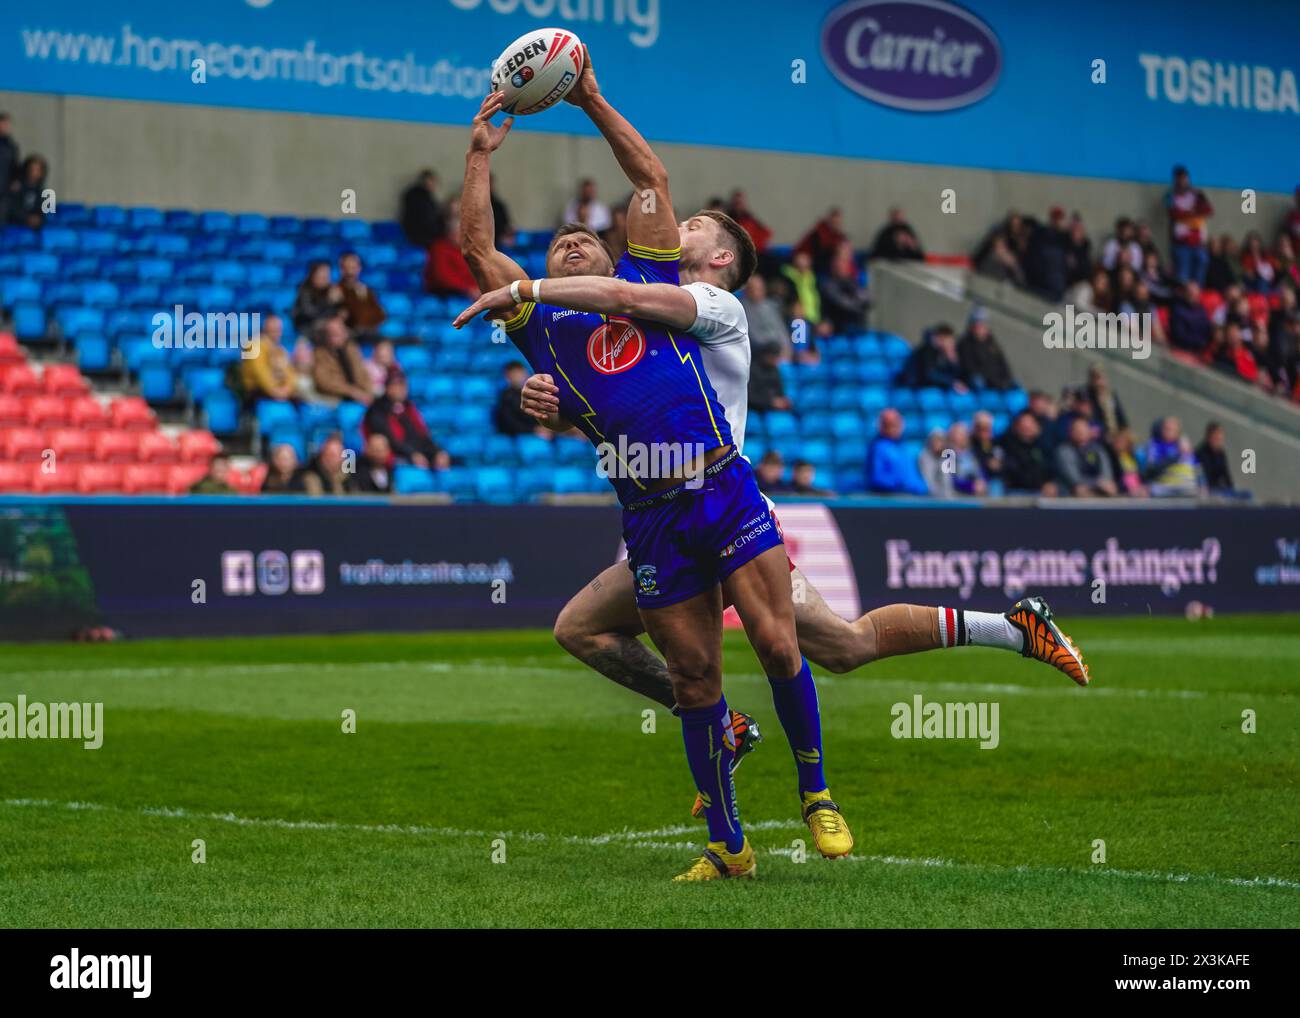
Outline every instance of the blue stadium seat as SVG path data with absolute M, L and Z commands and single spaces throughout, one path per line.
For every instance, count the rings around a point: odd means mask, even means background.
M 800 418 L 800 433 L 803 438 L 821 438 L 831 433 L 831 413 L 827 411 L 815 411 L 803 413 Z
M 261 400 L 257 403 L 255 413 L 259 430 L 265 433 L 290 425 L 295 429 L 299 428 L 298 412 L 294 404 L 286 401 L 268 400 Z
M 189 254 L 191 245 L 188 238 L 178 234 L 159 234 L 147 248 L 153 253 L 160 256 L 173 257 L 180 257 Z
M 168 229 L 178 231 L 190 231 L 196 228 L 199 219 L 193 211 L 178 209 L 165 210 L 164 217 L 165 225 Z
M 367 408 L 361 404 L 350 401 L 345 401 L 338 404 L 336 408 L 340 430 L 347 432 L 359 429 Z
M 0 306 L 10 306 L 20 301 L 40 301 L 42 291 L 41 284 L 34 279 L 23 277 L 16 276 L 0 279 Z
M 231 435 L 239 431 L 239 404 L 235 397 L 227 390 L 223 388 L 209 393 L 202 405 L 207 428 L 217 435 Z
M 1001 412 L 1005 406 L 1005 401 L 1002 393 L 998 390 L 984 389 L 976 394 L 977 409 L 991 412 Z
M 284 270 L 280 265 L 265 262 L 254 262 L 247 266 L 246 279 L 251 287 L 279 287 L 284 281 Z
M 139 383 L 142 395 L 148 403 L 165 403 L 174 400 L 176 395 L 176 381 L 172 364 L 163 359 L 149 361 L 141 365 L 139 373 Z
M 837 412 L 831 418 L 831 432 L 837 441 L 848 439 L 864 434 L 866 430 L 861 418 L 856 412 Z
M 398 464 L 394 471 L 394 491 L 399 494 L 419 494 L 436 492 L 437 488 L 435 476 L 429 469 L 409 464 Z
M 76 305 L 58 307 L 54 316 L 64 336 L 72 336 L 82 331 L 105 331 L 106 315 L 102 309 Z
M 84 372 L 101 372 L 110 369 L 112 348 L 108 340 L 102 333 L 82 332 L 75 337 L 78 367 Z
M 950 413 L 946 411 L 929 411 L 922 414 L 921 430 L 926 435 L 935 430 L 947 431 L 953 419 Z
M 539 466 L 551 463 L 555 455 L 555 442 L 533 434 L 516 435 L 515 441 L 519 460 L 522 464 L 529 466 Z
M 552 491 L 554 471 L 552 467 L 545 467 L 526 467 L 517 472 L 515 479 L 515 485 L 516 495 L 519 500 L 527 500 L 540 493 Z
M 766 433 L 768 438 L 774 441 L 797 435 L 798 431 L 798 422 L 796 417 L 791 413 L 784 411 L 768 411 L 765 416 Z
M 293 447 L 300 462 L 304 462 L 309 458 L 305 436 L 300 428 L 286 424 L 278 427 L 271 432 L 268 437 L 264 437 L 263 443 L 265 448 L 272 449 L 278 445 L 287 444 Z
M 1027 407 L 1028 403 L 1028 395 L 1023 389 L 1013 389 L 1004 393 L 1004 406 L 1009 414 L 1016 414 Z
M 149 283 L 130 286 L 123 288 L 121 300 L 124 306 L 139 309 L 157 309 L 161 303 L 161 290 L 158 284 Z
M 555 455 L 557 463 L 566 465 L 583 464 L 589 469 L 594 468 L 595 458 L 594 448 L 587 440 L 568 437 L 558 439 L 555 443 Z
M 888 360 L 893 361 L 905 360 L 910 355 L 912 347 L 906 340 L 899 336 L 891 334 L 884 334 L 881 338 L 882 351 Z
M 203 234 L 229 233 L 234 227 L 234 217 L 228 212 L 216 210 L 202 212 L 198 218 L 198 228 Z
M 575 466 L 562 466 L 555 469 L 552 476 L 552 491 L 561 494 L 581 493 L 589 490 L 589 480 L 594 472 Z
M 129 225 L 135 229 L 158 229 L 163 227 L 165 222 L 164 216 L 160 209 L 146 207 L 136 207 L 129 210 L 127 220 Z
M 917 390 L 913 390 L 903 387 L 895 387 L 889 391 L 889 404 L 903 413 L 915 412 L 920 409 L 919 401 L 917 395 Z
M 461 434 L 455 433 L 450 433 L 443 437 L 436 439 L 454 460 L 463 463 L 476 463 L 483 459 L 484 440 L 487 436 L 480 433 Z
M 1011 419 L 1011 415 L 1003 412 L 993 414 L 993 421 L 992 426 L 995 435 L 1001 435 L 1009 427 Z
M 353 242 L 369 239 L 371 235 L 371 227 L 367 221 L 353 218 L 346 218 L 338 224 L 337 235 L 344 239 Z M 363 263 L 370 260 L 363 257 Z
M 225 385 L 225 373 L 223 369 L 201 365 L 187 365 L 182 372 L 183 385 L 191 400 L 197 404 L 202 403 L 210 393 L 223 389 Z
M 978 406 L 976 394 L 969 392 L 964 393 L 952 392 L 948 394 L 948 408 L 952 415 L 959 418 L 968 418 L 974 413 Z
M 407 338 L 414 334 L 414 328 L 408 319 L 389 316 L 379 327 L 379 335 L 385 338 L 396 340 Z
M 306 219 L 302 222 L 302 232 L 304 236 L 314 239 L 332 239 L 336 234 L 335 225 L 327 219 L 315 217 Z
M 235 218 L 235 229 L 240 235 L 245 236 L 257 234 L 265 234 L 268 230 L 269 226 L 267 217 L 259 213 L 240 213 Z
M 486 435 L 483 444 L 482 458 L 486 463 L 509 465 L 516 465 L 519 461 L 519 453 L 513 436 L 497 433 Z
M 124 364 L 129 372 L 136 374 L 142 369 L 145 363 L 163 361 L 168 358 L 170 351 L 155 346 L 149 336 L 119 340 L 118 350 Z
M 474 498 L 477 494 L 477 479 L 474 467 L 457 467 L 453 466 L 434 475 L 437 490 L 450 494 L 455 500 L 465 500 Z
M 514 472 L 498 466 L 478 467 L 476 474 L 476 495 L 485 502 L 498 503 L 512 502 L 515 497 Z
M 302 428 L 309 433 L 327 430 L 337 430 L 341 428 L 339 410 L 337 406 L 322 403 L 304 402 L 298 407 L 298 420 Z
M 833 463 L 836 469 L 854 468 L 861 470 L 865 464 L 868 441 L 865 437 L 858 438 L 846 437 L 837 441 L 833 447 L 832 454 Z
M 884 385 L 891 381 L 894 373 L 888 365 L 881 359 L 873 359 L 862 362 L 859 378 L 863 383 Z
M 76 251 L 78 246 L 78 236 L 76 231 L 71 228 L 52 226 L 44 229 L 41 236 L 42 246 L 46 252 L 69 251 Z
M 124 227 L 127 223 L 126 210 L 118 206 L 106 205 L 100 205 L 92 208 L 91 220 L 95 225 L 103 227 Z
M 413 303 L 408 295 L 401 293 L 384 294 L 382 302 L 384 309 L 390 317 L 407 318 L 412 317 Z
M 114 283 L 105 281 L 93 281 L 82 284 L 83 288 L 82 300 L 88 305 L 105 307 L 117 305 L 120 300 L 120 293 L 118 288 Z
M 278 215 L 270 218 L 269 223 L 270 231 L 277 236 L 282 237 L 300 233 L 302 228 L 302 221 L 296 216 Z
M 59 259 L 54 255 L 47 252 L 27 252 L 20 257 L 20 270 L 23 275 L 30 278 L 44 278 L 57 276 L 59 269 Z
M 946 409 L 948 392 L 940 388 L 928 387 L 916 390 L 917 404 L 923 412 L 937 411 Z
M 78 249 L 85 253 L 112 253 L 118 249 L 118 238 L 116 234 L 107 230 L 90 229 L 80 231 L 78 235 Z

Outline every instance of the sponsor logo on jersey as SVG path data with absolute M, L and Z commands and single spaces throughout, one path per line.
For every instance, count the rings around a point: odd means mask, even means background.
M 726 558 L 731 557 L 764 534 L 775 530 L 775 524 L 771 518 L 765 514 L 743 525 L 749 528 L 720 551 L 720 558 Z
M 654 565 L 643 565 L 636 568 L 635 578 L 640 593 L 648 596 L 662 593 L 657 587 L 657 571 Z
M 611 375 L 625 371 L 635 366 L 643 357 L 646 347 L 645 337 L 638 327 L 630 322 L 618 320 L 609 320 L 594 331 L 590 336 L 587 347 L 589 362 L 594 369 L 602 374 Z

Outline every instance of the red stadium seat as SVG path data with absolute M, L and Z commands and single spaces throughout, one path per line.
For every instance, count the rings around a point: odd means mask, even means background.
M 77 483 L 80 473 L 85 464 L 56 462 L 55 469 L 48 472 L 34 465 L 31 483 L 31 489 L 34 494 L 69 493 L 78 491 Z
M 123 484 L 123 467 L 117 464 L 99 463 L 88 463 L 80 466 L 77 482 L 77 490 L 84 494 L 121 492 Z
M 47 447 L 43 434 L 38 430 L 30 428 L 11 428 L 0 435 L 0 448 L 6 460 L 22 462 L 34 462 L 40 460 L 44 451 Z
M 86 394 L 89 390 L 89 385 L 77 367 L 73 365 L 58 364 L 47 366 L 42 377 L 42 387 L 45 393 L 51 395 L 69 397 Z
M 113 401 L 111 409 L 112 426 L 121 430 L 138 431 L 152 430 L 156 425 L 156 414 L 141 397 L 123 397 Z
M 246 472 L 232 468 L 229 473 L 229 482 L 238 494 L 255 494 L 259 493 L 268 469 L 267 464 L 256 464 Z
M 182 433 L 179 437 L 179 452 L 181 460 L 186 463 L 201 463 L 206 464 L 221 448 L 221 444 L 209 430 L 192 430 Z
M 1269 301 L 1266 295 L 1258 293 L 1249 293 L 1247 297 L 1251 318 L 1257 321 L 1262 319 L 1266 321 L 1269 313 Z
M 141 463 L 168 464 L 178 462 L 178 451 L 168 436 L 158 431 L 140 433 L 137 445 L 136 460 Z
M 26 359 L 26 354 L 22 347 L 18 344 L 15 336 L 8 332 L 0 332 L 0 364 L 24 363 Z
M 1158 320 L 1162 328 L 1167 335 L 1169 329 L 1170 313 L 1168 306 L 1157 306 L 1156 311 Z
M 135 462 L 139 436 L 130 432 L 115 430 L 100 432 L 95 439 L 95 459 L 101 463 L 114 463 L 118 464 Z
M 129 464 L 123 469 L 122 480 L 122 491 L 127 494 L 152 493 L 166 493 L 168 489 L 168 467 L 161 464 Z
M 1224 302 L 1222 296 L 1218 291 L 1210 290 L 1203 290 L 1201 294 L 1201 302 L 1204 309 L 1208 315 L 1213 316 L 1215 312 Z
M 26 403 L 27 423 L 30 427 L 41 428 L 60 427 L 68 423 L 68 403 L 61 397 L 49 395 L 30 398 Z
M 191 486 L 203 477 L 207 471 L 206 465 L 180 464 L 167 468 L 167 490 L 169 494 L 184 494 L 188 492 Z
M 0 493 L 26 493 L 32 490 L 34 472 L 40 468 L 30 463 L 19 463 L 7 461 L 0 461 Z
M 68 421 L 71 426 L 92 430 L 104 429 L 111 426 L 111 416 L 109 410 L 93 396 L 84 396 L 72 400 L 69 405 Z
M 0 365 L 0 391 L 15 395 L 24 396 L 39 395 L 42 391 L 39 377 L 31 367 L 24 363 L 15 363 L 6 365 Z
M 19 397 L 0 393 L 0 428 L 6 428 L 26 425 L 27 416 L 25 400 Z
M 75 428 L 59 428 L 46 433 L 48 444 L 55 452 L 58 462 L 84 462 L 93 460 L 95 447 L 93 435 Z

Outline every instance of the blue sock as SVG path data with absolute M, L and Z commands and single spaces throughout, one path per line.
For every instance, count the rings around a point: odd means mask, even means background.
M 703 800 L 710 842 L 725 842 L 728 852 L 738 852 L 743 846 L 744 837 L 739 818 L 731 769 L 735 746 L 730 713 L 724 697 L 717 704 L 698 708 L 684 708 L 680 710 L 686 754 L 692 775 Z
M 827 788 L 823 770 L 821 725 L 817 693 L 808 662 L 803 658 L 800 672 L 792 679 L 777 679 L 769 676 L 775 710 L 786 734 L 795 758 L 800 792 L 816 792 Z

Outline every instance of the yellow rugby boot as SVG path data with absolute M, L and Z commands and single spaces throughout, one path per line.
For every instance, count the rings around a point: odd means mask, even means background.
M 837 805 L 830 797 L 828 788 L 818 792 L 801 794 L 803 819 L 812 833 L 814 842 L 821 855 L 830 859 L 846 856 L 853 850 L 854 840 Z
M 686 882 L 727 879 L 752 878 L 756 876 L 757 865 L 754 851 L 747 836 L 740 851 L 734 854 L 727 851 L 724 842 L 709 842 L 702 856 L 685 871 L 674 878 L 674 882 Z

